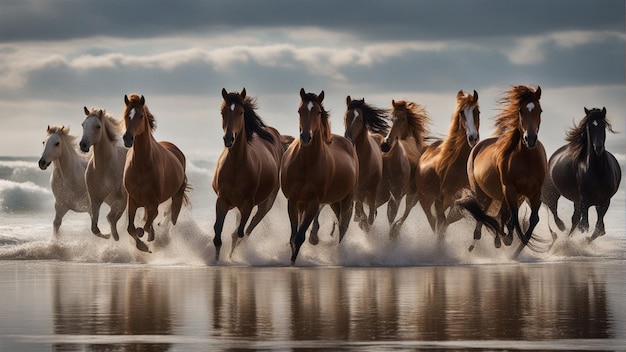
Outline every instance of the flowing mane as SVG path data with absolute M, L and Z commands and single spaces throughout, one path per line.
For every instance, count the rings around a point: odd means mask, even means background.
M 319 103 L 321 112 L 321 127 L 323 140 L 327 143 L 331 143 L 331 128 L 329 120 L 329 114 L 321 103 Z M 318 102 L 318 95 L 313 93 L 306 93 L 302 99 L 303 102 Z
M 394 101 L 393 104 L 394 110 L 399 109 L 405 110 L 407 115 L 407 120 L 409 129 L 408 134 L 415 139 L 419 149 L 423 149 L 425 143 L 424 142 L 429 131 L 428 124 L 431 122 L 425 107 L 417 103 L 401 100 L 399 101 Z
M 474 96 L 471 94 L 464 94 L 461 90 L 457 96 L 458 102 L 456 109 L 451 118 L 452 122 L 449 129 L 447 138 L 440 144 L 441 154 L 440 161 L 437 167 L 437 172 L 442 174 L 443 170 L 450 166 L 458 157 L 464 145 L 467 145 L 467 138 L 461 126 L 459 116 L 461 112 L 467 108 L 474 106 L 478 109 L 478 103 L 474 103 Z
M 262 119 L 256 112 L 257 106 L 256 99 L 248 96 L 242 99 L 241 95 L 237 92 L 229 92 L 226 96 L 222 103 L 221 107 L 222 111 L 226 106 L 233 104 L 238 104 L 244 107 L 244 119 L 246 135 L 246 139 L 248 142 L 252 139 L 254 132 L 260 137 L 268 141 L 273 142 L 274 138 L 271 133 L 266 130 L 266 126 Z
M 366 103 L 364 99 L 359 100 L 353 99 L 348 106 L 348 109 L 360 109 L 363 113 L 363 120 L 366 127 L 372 132 L 377 133 L 383 135 L 383 136 L 387 134 L 389 127 L 387 116 L 390 110 L 376 108 Z
M 518 85 L 512 87 L 509 91 L 505 92 L 498 102 L 500 104 L 505 106 L 495 118 L 495 125 L 496 129 L 492 135 L 499 138 L 497 142 L 502 152 L 501 156 L 507 156 L 512 150 L 519 142 L 522 136 L 521 132 L 519 128 L 520 123 L 519 121 L 520 107 L 525 103 L 533 102 L 538 104 L 538 100 L 536 97 L 536 91 L 526 86 Z
M 154 117 L 151 113 L 147 105 L 141 103 L 141 97 L 136 94 L 131 94 L 129 97 L 129 104 L 127 105 L 123 116 L 126 116 L 129 109 L 131 109 L 134 107 L 141 107 L 144 111 L 148 120 L 151 131 L 155 130 L 157 126 L 156 121 Z
M 587 125 L 596 121 L 600 121 L 605 124 L 607 129 L 612 133 L 616 133 L 612 128 L 611 124 L 606 117 L 606 111 L 594 107 L 593 109 L 589 110 L 585 117 L 576 126 L 576 124 L 566 133 L 566 140 L 569 144 L 569 146 L 578 156 L 582 155 L 586 149 L 588 141 L 587 136 Z
M 114 117 L 107 113 L 106 109 L 98 109 L 94 108 L 90 110 L 89 115 L 94 115 L 104 124 L 107 137 L 112 142 L 116 142 L 120 137 L 124 131 L 123 121 L 115 119 Z
M 73 144 L 77 137 L 69 134 L 70 128 L 65 126 L 48 126 L 47 131 L 47 136 L 49 136 L 56 133 L 69 143 Z

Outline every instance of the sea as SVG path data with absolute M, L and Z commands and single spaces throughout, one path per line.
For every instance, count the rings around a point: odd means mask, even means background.
M 69 212 L 64 218 L 58 236 L 53 235 L 54 199 L 50 187 L 51 169 L 40 171 L 37 157 L 0 157 L 0 351 L 382 351 L 507 351 L 512 350 L 613 351 L 626 350 L 626 190 L 624 179 L 605 217 L 606 235 L 588 243 L 589 233 L 560 233 L 544 206 L 535 233 L 538 252 L 527 248 L 514 258 L 517 241 L 510 247 L 495 248 L 493 238 L 486 230 L 481 241 L 473 242 L 473 220 L 462 220 L 450 226 L 444 238 L 434 236 L 419 205 L 414 208 L 397 237 L 390 238 L 385 206 L 378 209 L 378 216 L 369 233 L 363 231 L 353 222 L 341 244 L 334 228 L 334 215 L 327 206 L 321 213 L 320 243 L 314 246 L 305 241 L 295 265 L 290 265 L 289 224 L 285 199 L 280 193 L 273 208 L 252 234 L 231 251 L 231 235 L 237 220 L 236 210 L 229 212 L 224 229 L 221 256 L 217 262 L 212 240 L 216 197 L 211 187 L 214 160 L 188 160 L 187 173 L 191 185 L 190 206 L 184 207 L 176 226 L 162 220 L 167 204 L 161 205 L 155 241 L 147 243 L 152 253 L 139 252 L 126 232 L 127 214 L 118 222 L 119 242 L 91 235 L 89 214 Z M 570 201 L 560 199 L 559 213 L 568 226 L 573 209 Z M 102 205 L 99 227 L 109 233 L 108 206 Z M 590 228 L 595 227 L 595 208 L 590 209 Z M 527 220 L 530 210 L 523 205 L 519 215 Z M 551 229 L 559 236 L 552 242 Z

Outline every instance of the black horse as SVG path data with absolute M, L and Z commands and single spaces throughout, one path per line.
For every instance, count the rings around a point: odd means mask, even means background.
M 597 221 L 595 230 L 589 240 L 590 242 L 596 238 L 605 234 L 604 217 L 608 209 L 611 197 L 617 192 L 621 179 L 621 169 L 615 157 L 605 149 L 606 130 L 615 133 L 610 123 L 606 118 L 606 108 L 600 109 L 595 108 L 590 110 L 585 108 L 586 115 L 578 125 L 568 131 L 566 139 L 569 143 L 556 150 L 549 160 L 549 169 L 542 190 L 542 199 L 554 216 L 557 226 L 561 232 L 566 228 L 557 213 L 557 207 L 558 199 L 562 196 L 574 202 L 574 211 L 570 236 L 577 227 L 584 233 L 589 230 L 588 211 L 590 206 L 595 206 L 597 213 Z

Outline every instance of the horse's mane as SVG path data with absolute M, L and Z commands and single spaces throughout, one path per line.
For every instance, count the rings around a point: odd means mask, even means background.
M 232 92 L 227 94 L 221 105 L 222 110 L 227 106 L 234 104 L 242 105 L 244 109 L 244 120 L 246 135 L 246 139 L 248 142 L 252 139 L 254 132 L 261 138 L 274 143 L 274 137 L 266 128 L 265 124 L 261 118 L 256 112 L 257 106 L 256 99 L 248 96 L 242 99 L 241 95 L 237 92 Z
M 566 133 L 566 140 L 569 144 L 569 146 L 577 155 L 581 155 L 586 150 L 587 144 L 587 124 L 588 124 L 596 120 L 601 120 L 606 126 L 606 127 L 610 132 L 615 133 L 610 122 L 606 119 L 606 114 L 603 110 L 596 108 L 592 108 L 586 115 L 576 126 L 576 124 Z
M 458 157 L 461 150 L 466 144 L 467 137 L 462 131 L 461 125 L 459 121 L 459 116 L 461 111 L 469 107 L 474 106 L 478 107 L 478 102 L 474 105 L 473 101 L 474 97 L 472 94 L 466 94 L 461 91 L 457 96 L 457 102 L 458 101 L 456 109 L 451 118 L 452 122 L 448 132 L 448 136 L 441 144 L 441 154 L 440 161 L 437 167 L 437 172 L 442 173 L 443 169 L 451 165 Z
M 497 144 L 501 152 L 501 158 L 511 153 L 522 137 L 520 129 L 518 128 L 519 122 L 519 110 L 523 103 L 528 102 L 536 102 L 535 91 L 527 86 L 518 85 L 512 87 L 509 91 L 505 92 L 498 101 L 499 104 L 504 105 L 500 113 L 495 118 L 495 125 L 496 129 L 492 135 L 498 138 Z
M 393 104 L 394 109 L 404 109 L 407 113 L 407 120 L 409 129 L 408 133 L 416 140 L 419 150 L 423 149 L 426 137 L 429 132 L 428 124 L 431 122 L 425 107 L 417 103 L 401 100 L 399 101 L 394 101 Z
M 151 131 L 155 130 L 157 126 L 156 121 L 154 117 L 151 113 L 147 105 L 141 103 L 141 99 L 142 97 L 136 94 L 131 94 L 129 97 L 129 103 L 126 107 L 124 114 L 126 117 L 126 113 L 130 108 L 135 107 L 142 107 L 146 116 L 148 120 Z
M 70 128 L 66 126 L 48 126 L 47 131 L 47 136 L 49 136 L 56 133 L 57 134 L 65 140 L 71 144 L 73 144 L 77 137 L 69 134 L 70 130 Z
M 321 122 L 322 138 L 326 143 L 330 143 L 332 139 L 331 132 L 331 128 L 329 120 L 329 114 L 321 103 L 319 103 L 321 111 Z M 303 102 L 318 102 L 318 95 L 313 93 L 305 93 L 302 99 Z
M 108 138 L 111 142 L 115 142 L 119 139 L 123 132 L 123 125 L 121 120 L 117 120 L 112 116 L 104 109 L 91 109 L 89 116 L 90 115 L 96 115 L 103 123 L 105 127 L 106 134 Z
M 363 113 L 363 120 L 366 127 L 372 132 L 377 133 L 383 135 L 383 136 L 387 134 L 389 127 L 387 116 L 389 111 L 386 109 L 382 109 L 374 107 L 366 103 L 364 99 L 359 100 L 353 99 L 348 105 L 347 109 L 349 110 L 359 108 Z

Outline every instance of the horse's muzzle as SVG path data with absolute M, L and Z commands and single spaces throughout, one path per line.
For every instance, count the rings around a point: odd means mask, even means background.
M 85 141 L 81 140 L 80 144 L 79 142 L 79 147 L 82 152 L 87 153 L 89 151 L 90 147 L 89 143 L 88 143 Z
M 471 134 L 467 136 L 468 145 L 471 147 L 473 147 L 477 144 L 479 140 L 479 136 L 476 134 Z
M 306 131 L 308 132 L 302 132 L 300 135 L 300 140 L 302 145 L 305 146 L 309 145 L 310 144 L 312 139 L 312 135 L 310 131 Z
M 235 135 L 232 133 L 226 133 L 223 137 L 225 147 L 227 148 L 231 148 L 233 146 L 235 139 Z
M 123 135 L 123 137 L 124 145 L 128 148 L 132 147 L 134 140 L 134 136 L 128 132 Z
M 386 138 L 381 145 L 381 148 L 382 152 L 389 152 L 391 148 L 390 143 Z
M 537 134 L 528 135 L 527 133 L 523 135 L 523 141 L 524 145 L 530 149 L 534 149 L 536 146 L 538 138 L 537 139 Z
M 38 164 L 40 169 L 42 170 L 46 170 L 51 163 L 47 161 L 42 158 L 42 159 L 39 160 Z

